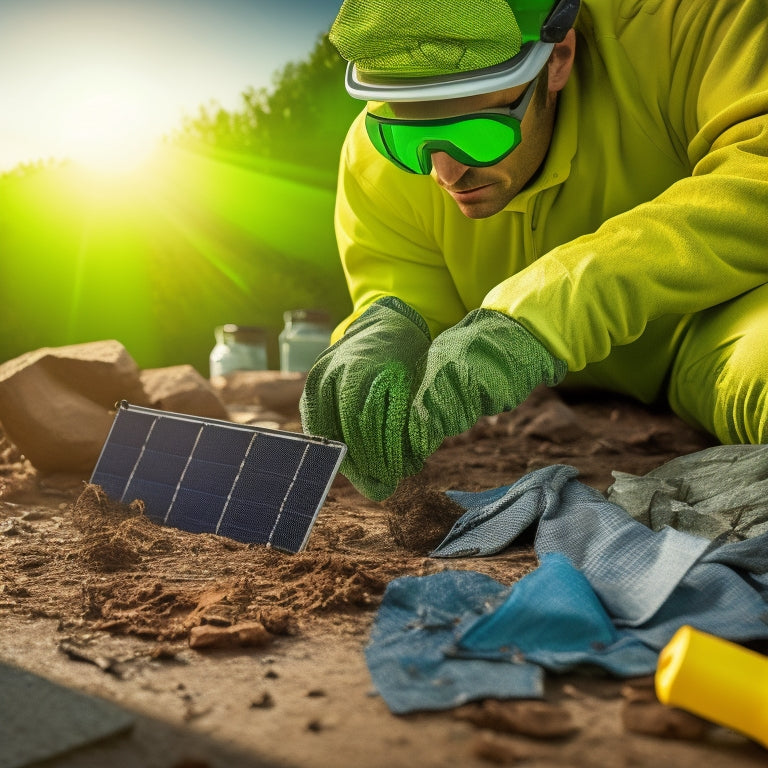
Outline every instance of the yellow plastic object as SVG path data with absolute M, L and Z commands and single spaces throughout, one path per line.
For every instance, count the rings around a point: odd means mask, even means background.
M 662 703 L 686 710 L 715 723 L 735 730 L 768 747 L 768 658 L 736 644 L 697 630 L 687 625 L 678 630 L 660 654 L 655 677 L 656 695 Z

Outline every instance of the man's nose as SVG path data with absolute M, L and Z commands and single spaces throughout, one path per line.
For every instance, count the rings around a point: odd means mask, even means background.
M 453 158 L 445 152 L 441 151 L 431 153 L 431 159 L 433 168 L 438 180 L 444 186 L 449 187 L 454 185 L 464 174 L 468 170 L 469 166 L 463 164 Z

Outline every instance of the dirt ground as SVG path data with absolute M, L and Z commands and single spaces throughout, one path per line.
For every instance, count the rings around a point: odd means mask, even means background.
M 399 502 L 370 503 L 343 478 L 337 477 L 304 552 L 292 556 L 206 534 L 191 534 L 155 525 L 141 515 L 141 504 L 117 507 L 84 478 L 67 475 L 40 476 L 0 433 L 0 659 L 61 683 L 114 701 L 137 715 L 132 731 L 46 763 L 67 768 L 123 767 L 194 768 L 242 766 L 472 767 L 499 764 L 534 766 L 631 766 L 732 767 L 766 765 L 767 752 L 743 737 L 657 704 L 648 679 L 627 681 L 591 676 L 549 677 L 546 702 L 487 702 L 445 712 L 395 717 L 373 690 L 362 653 L 385 585 L 397 576 L 429 574 L 447 568 L 472 569 L 511 584 L 537 565 L 529 545 L 520 544 L 492 558 L 443 561 L 425 556 L 452 524 L 455 512 L 441 502 L 444 489 L 479 490 L 508 484 L 534 468 L 561 462 L 577 467 L 582 481 L 604 491 L 612 482 L 611 470 L 642 474 L 676 456 L 705 448 L 713 442 L 671 415 L 621 399 L 558 393 L 544 388 L 514 412 L 483 420 L 467 434 L 447 440 L 417 479 L 421 494 L 400 497 Z M 297 415 L 259 414 L 241 388 L 230 408 L 238 418 L 298 432 Z

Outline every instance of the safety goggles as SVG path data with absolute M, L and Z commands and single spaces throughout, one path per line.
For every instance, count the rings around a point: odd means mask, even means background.
M 452 117 L 414 120 L 383 116 L 369 110 L 365 119 L 366 131 L 374 147 L 385 157 L 401 169 L 412 173 L 426 175 L 432 170 L 431 153 L 441 150 L 464 165 L 482 167 L 494 165 L 512 152 L 521 142 L 521 122 L 535 90 L 536 77 L 529 84 L 517 101 L 505 108 L 492 108 Z

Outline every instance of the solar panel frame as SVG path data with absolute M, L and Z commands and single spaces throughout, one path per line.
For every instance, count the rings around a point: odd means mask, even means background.
M 144 502 L 146 514 L 155 522 L 189 531 L 212 533 L 293 553 L 303 550 L 347 449 L 345 443 L 303 434 L 154 409 L 121 401 L 89 482 L 101 486 L 108 497 L 127 504 L 137 498 Z

